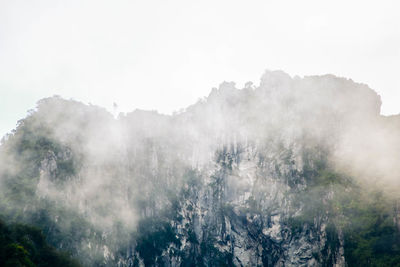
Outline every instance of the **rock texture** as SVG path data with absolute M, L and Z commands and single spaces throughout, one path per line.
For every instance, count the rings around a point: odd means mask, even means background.
M 233 83 L 224 83 L 207 97 L 183 111 L 172 116 L 139 110 L 113 118 L 106 110 L 55 97 L 41 100 L 36 110 L 19 124 L 15 132 L 3 140 L 2 157 L 11 167 L 2 166 L 3 200 L 2 213 L 41 227 L 51 243 L 58 248 L 68 250 L 86 266 L 344 266 L 354 264 L 355 255 L 352 219 L 363 183 L 353 177 L 363 174 L 366 159 L 362 153 L 354 153 L 366 145 L 374 153 L 380 151 L 369 139 L 362 139 L 360 133 L 379 133 L 379 138 L 398 140 L 391 133 L 398 130 L 397 119 L 380 116 L 380 97 L 365 85 L 330 75 L 299 78 L 278 71 L 265 73 L 258 88 L 249 83 L 239 91 Z M 384 164 L 369 164 L 368 173 L 390 178 L 380 169 Z M 395 222 L 390 229 L 398 228 L 398 212 L 382 214 L 379 218 L 392 218 Z M 388 152 L 400 148 L 400 142 L 394 142 Z M 12 188 L 22 188 L 19 192 Z

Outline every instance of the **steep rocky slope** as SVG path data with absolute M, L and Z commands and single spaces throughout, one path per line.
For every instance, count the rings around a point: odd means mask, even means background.
M 20 121 L 17 129 L 3 140 L 1 148 L 1 178 L 0 213 L 9 221 L 21 221 L 40 227 L 50 243 L 60 249 L 69 251 L 85 266 L 349 266 L 397 266 L 400 262 L 400 226 L 398 206 L 399 172 L 399 118 L 380 116 L 380 97 L 365 85 L 331 75 L 294 78 L 279 72 L 265 72 L 258 87 L 248 84 L 244 89 L 237 89 L 233 83 L 224 83 L 199 102 L 172 116 L 138 110 L 115 118 L 103 109 L 56 97 L 41 100 L 28 117 Z

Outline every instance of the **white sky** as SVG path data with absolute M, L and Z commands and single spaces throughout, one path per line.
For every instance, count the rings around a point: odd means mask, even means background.
M 208 95 L 212 87 L 216 87 L 223 81 L 235 81 L 239 87 L 249 80 L 257 84 L 265 69 L 281 69 L 292 75 L 307 75 L 333 73 L 367 84 L 381 95 L 383 102 L 383 114 L 400 114 L 400 1 L 322 1 L 251 1 L 219 0 L 208 1 L 174 0 L 110 1 L 58 0 L 38 1 L 0 0 L 0 136 L 14 128 L 17 120 L 26 116 L 26 111 L 34 107 L 39 99 L 55 94 L 112 109 L 113 102 L 117 103 L 120 111 L 125 112 L 137 109 L 155 109 L 163 113 L 171 113 L 196 102 L 198 98 Z

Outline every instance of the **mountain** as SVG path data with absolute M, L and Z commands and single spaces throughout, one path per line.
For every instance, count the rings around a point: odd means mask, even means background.
M 26 118 L 22 119 L 14 131 L 3 138 L 0 148 L 0 213 L 8 224 L 22 223 L 39 228 L 49 246 L 68 253 L 83 266 L 400 266 L 400 213 L 399 209 L 400 169 L 400 116 L 380 116 L 381 98 L 366 85 L 332 75 L 299 77 L 292 77 L 281 71 L 266 71 L 257 87 L 250 83 L 238 90 L 233 83 L 224 82 L 207 97 L 173 115 L 163 115 L 156 112 L 139 110 L 114 117 L 103 108 L 57 97 L 42 99 Z

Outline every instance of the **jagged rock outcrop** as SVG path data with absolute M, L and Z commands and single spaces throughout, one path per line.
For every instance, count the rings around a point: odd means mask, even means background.
M 50 242 L 56 247 L 68 250 L 86 266 L 340 266 L 387 262 L 390 253 L 392 262 L 397 260 L 399 231 L 396 195 L 379 193 L 394 192 L 398 159 L 391 157 L 400 146 L 396 136 L 399 130 L 398 117 L 388 118 L 380 115 L 380 97 L 365 85 L 331 75 L 292 78 L 283 72 L 265 72 L 258 87 L 249 84 L 239 91 L 233 83 L 224 83 L 199 102 L 172 116 L 139 110 L 114 118 L 105 110 L 56 97 L 41 100 L 36 110 L 21 122 L 15 132 L 2 141 L 1 156 L 6 165 L 1 165 L 1 212 L 11 220 L 16 219 L 42 227 Z M 364 147 L 384 161 L 365 157 Z M 373 190 L 369 189 L 375 180 L 369 177 L 381 178 Z M 391 141 L 375 144 L 376 138 Z

